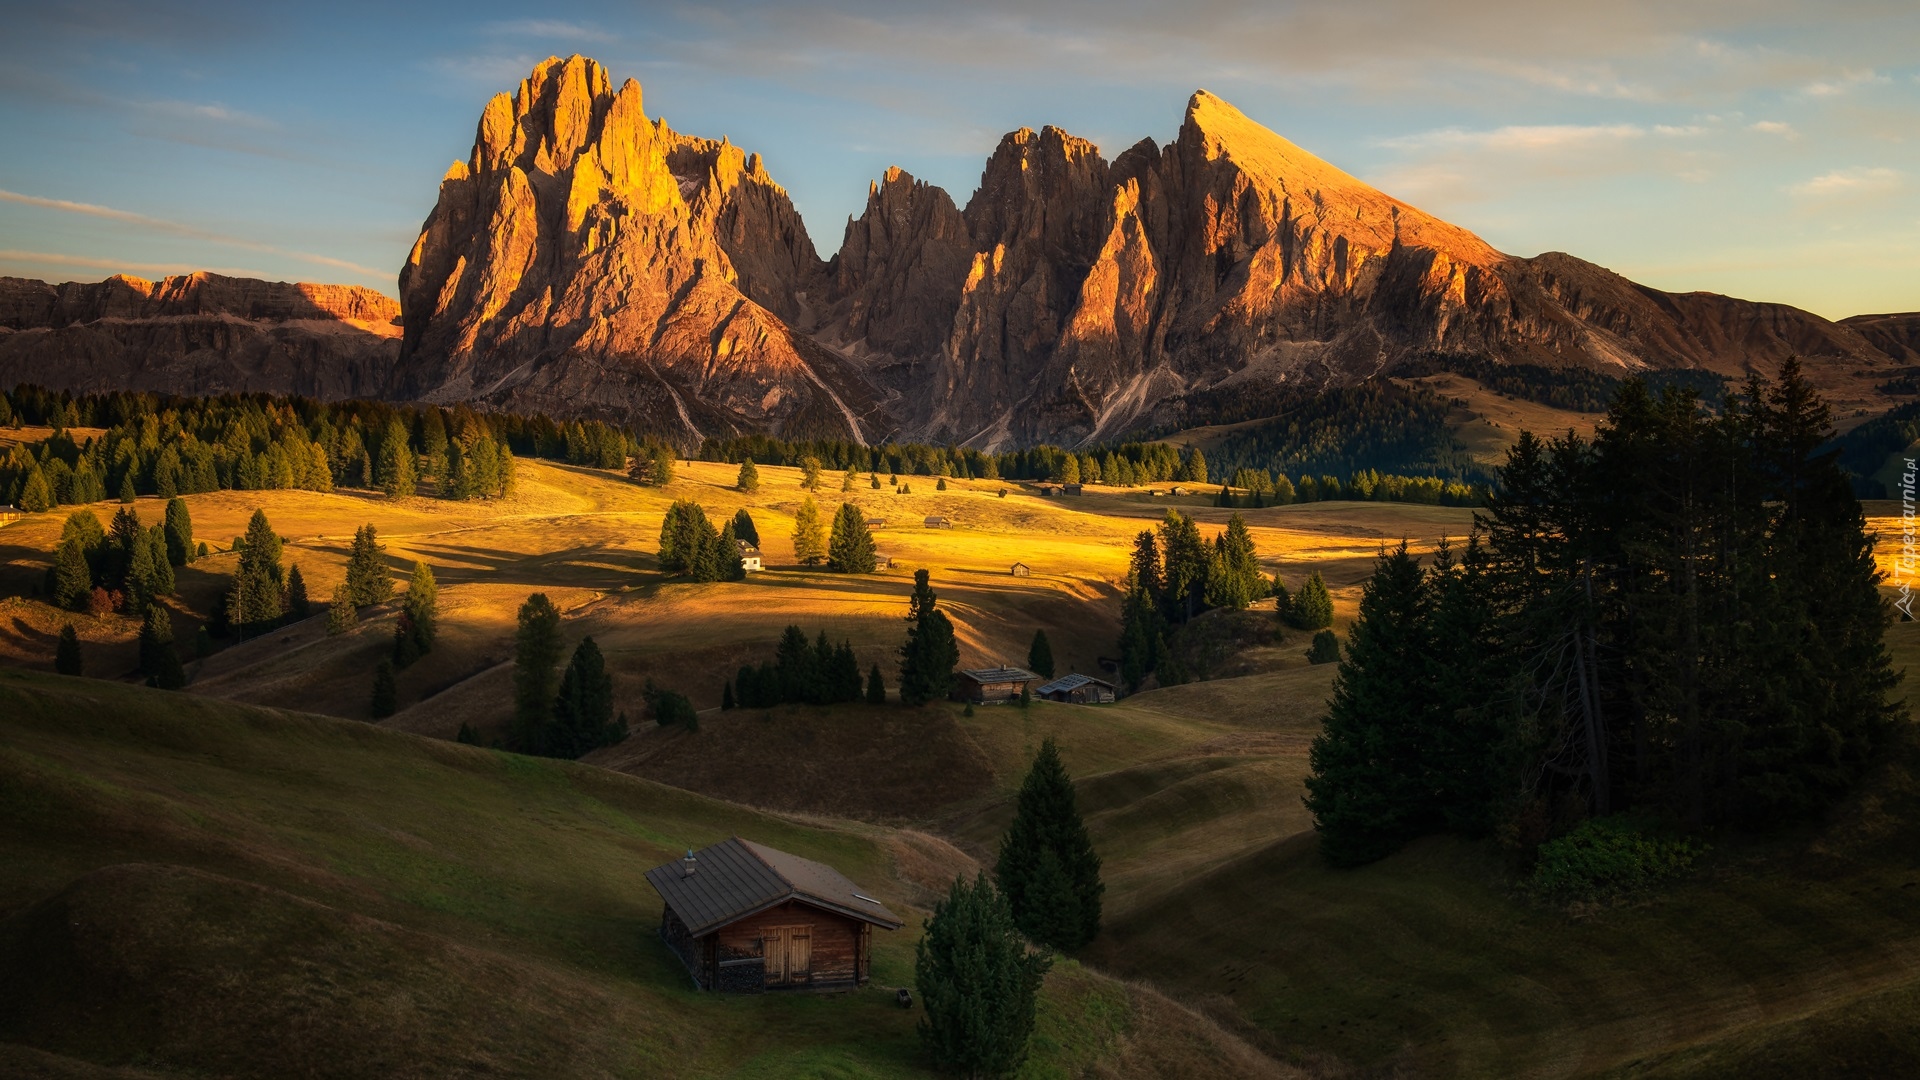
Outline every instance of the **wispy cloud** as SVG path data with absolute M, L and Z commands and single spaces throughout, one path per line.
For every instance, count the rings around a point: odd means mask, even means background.
M 1804 94 L 1816 98 L 1840 96 L 1865 85 L 1885 84 L 1891 81 L 1888 77 L 1871 69 L 1845 71 L 1838 77 L 1814 81 L 1801 89 Z
M 282 256 L 314 264 L 336 268 L 374 277 L 386 277 L 391 273 L 333 257 L 290 249 L 253 240 L 224 234 L 129 211 L 88 203 L 29 195 L 0 189 L 0 200 L 62 212 L 116 221 L 155 231 L 241 249 Z
M 128 106 L 141 112 L 183 120 L 208 121 L 220 124 L 260 130 L 277 129 L 279 125 L 266 118 L 218 103 L 202 103 L 169 100 L 129 101 Z
M 1799 139 L 1801 134 L 1790 124 L 1778 121 L 1759 121 L 1749 125 L 1748 130 L 1765 134 L 1777 135 L 1790 141 Z
M 1836 170 L 1791 186 L 1788 190 L 1793 196 L 1804 198 L 1826 198 L 1871 195 L 1899 189 L 1903 183 L 1903 175 L 1896 170 L 1884 167 L 1856 167 L 1851 169 Z
M 520 19 L 489 22 L 482 26 L 482 32 L 490 36 L 502 37 L 589 42 L 608 42 L 614 40 L 614 36 L 597 28 L 581 23 L 550 19 Z
M 1418 150 L 1441 148 L 1467 148 L 1506 151 L 1532 152 L 1551 151 L 1644 137 L 1646 130 L 1634 124 L 1610 124 L 1606 125 L 1552 125 L 1508 126 L 1496 129 L 1477 131 L 1449 128 L 1381 140 L 1380 145 L 1397 149 Z
M 263 277 L 268 272 L 251 268 L 211 267 L 182 263 L 145 263 L 126 260 L 80 256 L 65 254 L 6 249 L 0 251 L 0 263 L 61 266 L 149 274 L 165 274 L 188 273 L 198 270 L 230 276 Z

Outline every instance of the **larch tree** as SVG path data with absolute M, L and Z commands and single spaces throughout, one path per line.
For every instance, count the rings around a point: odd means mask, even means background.
M 793 532 L 793 543 L 796 559 L 805 566 L 819 565 L 828 555 L 826 531 L 820 519 L 819 510 L 813 499 L 808 496 L 795 513 L 795 524 Z
M 743 492 L 756 492 L 760 486 L 759 474 L 755 464 L 750 457 L 742 461 L 736 480 L 736 487 Z

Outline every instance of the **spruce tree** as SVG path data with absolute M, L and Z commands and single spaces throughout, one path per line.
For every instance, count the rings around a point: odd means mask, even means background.
M 118 495 L 119 502 L 123 504 L 132 504 L 137 498 L 132 472 L 128 471 L 122 475 Z
M 742 461 L 736 482 L 736 487 L 740 490 L 746 492 L 754 492 L 759 489 L 760 481 L 757 469 L 753 460 L 749 458 Z
M 173 565 L 169 559 L 163 525 L 155 525 L 148 530 L 148 544 L 151 550 L 151 584 L 155 596 L 172 596 L 177 588 Z
M 164 525 L 169 562 L 174 566 L 183 566 L 192 560 L 195 548 L 189 507 L 183 499 L 176 497 L 167 501 L 164 518 Z
M 1336 662 L 1340 659 L 1340 649 L 1338 637 L 1332 629 L 1323 629 L 1316 632 L 1312 638 L 1306 655 L 1310 663 L 1317 665 Z
M 358 614 L 348 585 L 343 582 L 332 594 L 329 605 L 327 628 L 329 635 L 336 635 L 352 629 L 358 625 Z
M 744 508 L 737 511 L 733 519 L 734 530 L 736 538 L 743 541 L 756 548 L 760 546 L 760 538 L 755 524 L 748 510 Z
M 44 512 L 51 509 L 56 505 L 54 492 L 38 462 L 30 466 L 18 499 L 20 508 L 29 513 Z
M 350 551 L 346 571 L 346 585 L 355 607 L 362 607 L 386 602 L 392 598 L 393 582 L 381 556 L 382 548 L 378 542 L 376 527 L 369 522 L 357 530 Z
M 558 688 L 555 670 L 563 650 L 559 627 L 560 615 L 543 593 L 535 593 L 519 608 L 515 655 L 513 748 L 521 753 L 546 754 L 552 725 L 552 711 Z
M 1208 566 L 1205 599 L 1210 606 L 1244 609 L 1263 594 L 1265 583 L 1258 564 L 1256 549 L 1244 520 L 1237 512 L 1232 514 L 1225 530 L 1216 537 Z
M 392 716 L 397 709 L 397 690 L 395 680 L 395 669 L 390 659 L 382 659 L 376 667 L 370 703 L 370 714 L 373 719 L 378 720 Z
M 140 671 L 147 676 L 147 685 L 165 689 L 179 689 L 185 685 L 185 674 L 175 646 L 170 613 L 163 606 L 156 603 L 146 608 L 139 640 Z
M 793 543 L 796 559 L 804 565 L 813 566 L 825 560 L 828 554 L 825 531 L 820 520 L 818 508 L 813 499 L 808 496 L 795 513 L 795 524 L 793 532 Z
M 937 596 L 930 587 L 928 570 L 917 570 L 907 618 L 909 625 L 907 638 L 901 649 L 900 700 L 907 706 L 917 706 L 946 697 L 952 688 L 959 652 L 952 625 L 945 615 L 937 609 Z
M 982 872 L 972 883 L 956 878 L 945 901 L 938 903 L 916 948 L 915 982 L 924 1012 L 918 1026 L 922 1044 L 936 1066 L 972 1077 L 1004 1076 L 1015 1072 L 1025 1060 L 1036 1014 L 1037 994 L 1051 963 L 1048 957 L 1030 952 L 1014 925 L 1005 902 Z
M 996 877 L 1018 927 L 1036 943 L 1065 952 L 1076 951 L 1092 940 L 1099 932 L 1104 886 L 1100 879 L 1101 863 L 1078 811 L 1075 793 L 1052 737 L 1045 739 L 1022 785 L 1014 819 L 1000 846 Z M 1046 855 L 1054 858 L 1059 879 L 1042 881 L 1039 876 Z
M 310 601 L 303 576 L 298 565 L 294 564 L 288 570 L 286 593 L 288 614 L 295 619 L 305 619 L 311 615 Z
M 605 668 L 603 655 L 592 637 L 588 635 L 576 648 L 560 681 L 553 708 L 552 742 L 547 752 L 556 757 L 574 758 L 605 744 L 609 726 L 613 723 L 614 707 L 612 680 Z
M 883 705 L 886 700 L 886 691 L 879 664 L 872 665 L 867 680 L 865 694 L 866 701 L 870 704 Z
M 378 486 L 390 498 L 403 498 L 414 494 L 418 481 L 414 453 L 407 430 L 396 417 L 389 425 L 381 443 L 380 454 L 375 476 Z
M 827 566 L 837 572 L 855 574 L 873 573 L 876 568 L 877 560 L 874 542 L 863 515 L 855 505 L 849 502 L 841 504 L 833 523 L 828 547 Z
M 1434 804 L 1426 779 L 1430 692 L 1416 674 L 1425 670 L 1431 649 L 1432 600 L 1428 582 L 1404 541 L 1394 551 L 1382 551 L 1361 598 L 1359 616 L 1350 631 L 1322 730 L 1311 745 L 1306 805 L 1314 817 L 1322 855 L 1333 866 L 1352 866 L 1378 860 L 1435 823 Z
M 1036 630 L 1029 651 L 1027 665 L 1029 670 L 1047 679 L 1052 679 L 1055 674 L 1055 664 L 1049 641 L 1044 629 Z
M 1320 573 L 1316 570 L 1308 578 L 1294 598 L 1290 622 L 1294 627 L 1305 630 L 1315 630 L 1331 627 L 1334 615 L 1332 600 Z
M 87 608 L 94 583 L 84 554 L 78 539 L 70 538 L 60 544 L 57 550 L 53 570 L 53 595 L 56 605 L 69 610 L 80 611 Z
M 56 674 L 80 677 L 83 673 L 83 659 L 79 640 L 74 625 L 70 622 L 64 625 L 59 636 L 54 661 Z
M 133 541 L 125 578 L 126 590 L 129 612 L 140 615 L 154 602 L 157 586 L 152 547 L 142 534 Z

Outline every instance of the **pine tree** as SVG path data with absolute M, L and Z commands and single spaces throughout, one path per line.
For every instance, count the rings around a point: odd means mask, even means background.
M 389 498 L 403 498 L 414 494 L 417 486 L 417 476 L 414 452 L 405 426 L 396 418 L 390 424 L 381 444 L 379 460 L 375 473 L 376 483 Z
M 169 558 L 163 525 L 155 525 L 148 530 L 148 544 L 150 548 L 151 580 L 154 596 L 171 596 L 176 590 L 176 578 Z
M 53 572 L 53 596 L 57 605 L 68 610 L 79 611 L 86 609 L 94 585 L 85 555 L 77 538 L 69 538 L 60 544 L 56 554 Z
M 1037 630 L 1030 646 L 1027 664 L 1029 670 L 1047 679 L 1052 679 L 1055 674 L 1055 664 L 1049 641 L 1044 629 Z
M 1051 961 L 1028 950 L 1013 922 L 1005 902 L 982 872 L 972 883 L 956 878 L 945 901 L 938 903 L 916 948 L 915 981 L 924 1013 L 917 1027 L 924 1047 L 936 1065 L 974 1078 L 1013 1074 L 1025 1060 L 1036 1015 L 1037 994 Z
M 952 625 L 945 615 L 936 608 L 937 598 L 930 586 L 928 570 L 915 571 L 915 586 L 910 598 L 908 637 L 901 649 L 900 699 L 904 705 L 917 706 L 946 697 L 951 690 L 959 654 Z
M 137 498 L 132 471 L 122 474 L 118 495 L 119 502 L 123 504 L 133 504 Z
M 185 674 L 175 646 L 170 613 L 162 605 L 154 604 L 146 609 L 139 638 L 140 670 L 147 677 L 148 685 L 168 690 L 179 689 L 185 685 Z
M 1330 629 L 1322 629 L 1313 635 L 1307 655 L 1309 662 L 1315 665 L 1336 662 L 1340 659 L 1340 649 L 1338 636 Z
M 877 663 L 871 666 L 866 685 L 865 696 L 867 703 L 875 705 L 883 705 L 886 700 L 886 691 L 879 665 Z
M 396 668 L 403 669 L 430 651 L 437 632 L 437 584 L 430 567 L 422 560 L 416 560 L 407 592 L 403 596 L 400 616 L 396 622 L 393 657 Z
M 563 646 L 559 631 L 560 615 L 543 593 L 535 593 L 519 608 L 514 675 L 515 713 L 512 747 L 521 753 L 545 754 L 551 738 L 552 711 L 557 692 L 555 668 L 561 657 Z
M 740 490 L 746 492 L 754 492 L 759 489 L 760 481 L 757 469 L 751 457 L 742 461 L 736 482 L 736 487 Z
M 397 708 L 397 690 L 395 680 L 395 669 L 390 659 L 382 659 L 376 667 L 370 703 L 370 714 L 373 719 L 378 720 L 392 716 Z
M 1428 689 L 1416 675 L 1425 668 L 1431 648 L 1432 599 L 1427 581 L 1404 541 L 1394 551 L 1382 551 L 1366 588 L 1336 676 L 1324 727 L 1311 746 L 1306 805 L 1314 817 L 1322 855 L 1333 866 L 1352 866 L 1378 860 L 1435 823 L 1433 800 L 1427 784 L 1425 753 L 1430 732 Z
M 293 619 L 305 619 L 311 615 L 310 602 L 303 576 L 298 565 L 294 564 L 288 570 L 286 594 L 287 598 L 287 612 Z
M 1104 886 L 1099 879 L 1101 863 L 1078 811 L 1074 790 L 1051 736 L 1044 741 L 1021 788 L 1014 821 L 1002 840 L 995 876 L 1017 924 L 1035 943 L 1063 951 L 1073 952 L 1092 940 L 1099 930 Z M 1037 879 L 1046 854 L 1055 860 L 1060 882 L 1044 882 Z
M 1305 630 L 1316 630 L 1332 626 L 1333 619 L 1333 607 L 1330 595 L 1319 572 L 1315 570 L 1301 587 L 1293 602 L 1290 623 L 1297 628 Z
M 191 518 L 189 508 L 183 499 L 176 497 L 170 499 L 166 505 L 164 524 L 169 562 L 174 566 L 183 566 L 192 560 L 195 548 Z
M 747 509 L 743 508 L 737 511 L 733 519 L 734 530 L 736 538 L 743 541 L 756 548 L 760 546 L 760 538 L 755 524 Z
M 346 585 L 355 607 L 361 607 L 384 603 L 392 598 L 393 586 L 390 575 L 381 557 L 382 547 L 378 542 L 376 527 L 369 522 L 358 529 L 351 547 L 346 570 Z
M 796 512 L 793 536 L 793 543 L 796 559 L 804 565 L 813 566 L 825 560 L 828 554 L 825 531 L 820 520 L 818 508 L 812 498 L 807 497 Z
M 126 590 L 130 613 L 141 614 L 154 602 L 157 586 L 152 546 L 141 533 L 132 542 L 125 580 Z
M 659 543 L 659 561 L 662 571 L 686 576 L 697 582 L 711 582 L 722 578 L 724 569 L 719 537 L 699 504 L 685 499 L 673 502 L 664 518 Z
M 83 659 L 79 640 L 74 625 L 70 622 L 64 625 L 58 639 L 55 656 L 55 670 L 57 674 L 77 677 L 83 675 Z
M 1208 605 L 1243 610 L 1264 592 L 1264 581 L 1258 563 L 1256 549 L 1244 520 L 1237 512 L 1232 514 L 1225 530 L 1215 538 L 1208 569 L 1205 595 Z
M 614 706 L 612 679 L 605 669 L 604 658 L 593 638 L 588 635 L 576 648 L 561 679 L 553 708 L 553 743 L 547 752 L 558 757 L 575 758 L 606 743 L 609 726 L 613 724 Z
M 358 615 L 349 586 L 343 582 L 332 594 L 329 605 L 327 629 L 329 635 L 337 635 L 350 630 L 358 625 Z
M 836 572 L 856 574 L 872 573 L 876 569 L 877 559 L 874 542 L 863 515 L 855 505 L 849 502 L 841 505 L 835 516 L 828 545 L 827 566 Z

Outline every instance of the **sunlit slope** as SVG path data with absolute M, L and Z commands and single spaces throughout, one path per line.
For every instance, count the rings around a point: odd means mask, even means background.
M 912 834 L 816 819 L 804 824 L 583 765 L 521 758 L 336 720 L 250 708 L 188 695 L 14 672 L 0 678 L 0 1068 L 53 1075 L 97 1075 L 90 1066 L 136 1064 L 155 1075 L 616 1076 L 886 1077 L 921 1074 L 911 1014 L 895 1008 L 885 987 L 910 981 L 912 943 L 932 890 L 968 861 Z M 847 994 L 728 998 L 697 993 L 655 937 L 660 902 L 641 874 L 685 848 L 739 833 L 837 866 L 911 919 L 908 930 L 876 936 L 875 988 Z M 1049 982 L 1030 1075 L 1280 1075 L 1233 1040 L 1168 1001 L 1065 964 Z

